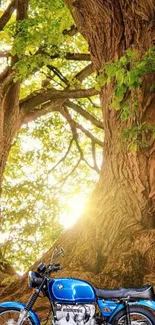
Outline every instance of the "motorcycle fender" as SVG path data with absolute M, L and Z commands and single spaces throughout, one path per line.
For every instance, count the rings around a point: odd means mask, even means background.
M 154 312 L 155 310 L 155 301 L 151 300 L 141 300 L 139 301 L 133 302 L 129 302 L 129 305 L 132 306 L 142 306 L 153 310 Z M 124 305 L 123 304 L 119 304 L 118 306 L 113 312 L 110 317 L 108 321 L 108 324 L 110 325 L 112 320 L 117 313 L 123 309 L 124 309 Z
M 26 307 L 25 306 L 23 303 L 17 302 L 13 302 L 14 301 L 10 302 L 6 302 L 0 303 L 0 308 L 11 308 L 15 309 L 22 310 Z M 30 318 L 31 318 L 34 323 L 34 325 L 40 325 L 40 322 L 37 315 L 36 315 L 34 311 L 30 310 L 29 313 Z

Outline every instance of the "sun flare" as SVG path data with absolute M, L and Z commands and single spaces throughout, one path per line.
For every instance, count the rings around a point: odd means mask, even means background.
M 79 218 L 84 208 L 86 202 L 86 198 L 84 195 L 80 194 L 81 195 L 77 195 L 73 196 L 71 200 L 67 203 L 66 207 L 67 207 L 66 212 L 61 215 L 59 221 L 63 226 L 65 229 L 70 228 L 74 225 Z

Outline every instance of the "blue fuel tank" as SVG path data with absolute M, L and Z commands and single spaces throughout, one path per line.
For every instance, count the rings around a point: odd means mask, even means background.
M 77 303 L 92 303 L 96 301 L 96 298 L 93 287 L 87 282 L 79 279 L 69 278 L 55 278 L 57 279 L 52 279 L 48 284 L 48 291 L 50 299 L 56 302 L 61 303 L 68 303 L 72 304 Z

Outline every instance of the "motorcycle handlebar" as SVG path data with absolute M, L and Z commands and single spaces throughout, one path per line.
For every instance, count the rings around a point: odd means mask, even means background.
M 61 264 L 49 264 L 47 267 L 47 272 L 51 273 L 52 272 L 56 272 L 63 269 L 60 265 Z

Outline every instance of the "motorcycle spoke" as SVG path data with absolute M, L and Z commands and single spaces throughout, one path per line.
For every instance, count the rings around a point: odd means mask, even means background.
M 131 314 L 130 315 L 131 325 L 152 325 L 152 322 L 146 317 L 148 316 L 145 316 L 139 313 L 133 313 Z M 123 316 L 119 319 L 118 324 L 119 325 L 127 325 L 127 323 L 126 316 Z
M 17 324 L 19 317 L 19 312 L 17 311 L 10 310 L 12 311 L 7 310 L 3 312 L 0 315 L 0 325 L 17 325 Z M 25 320 L 23 324 L 24 325 L 32 325 L 32 322 L 29 320 Z

